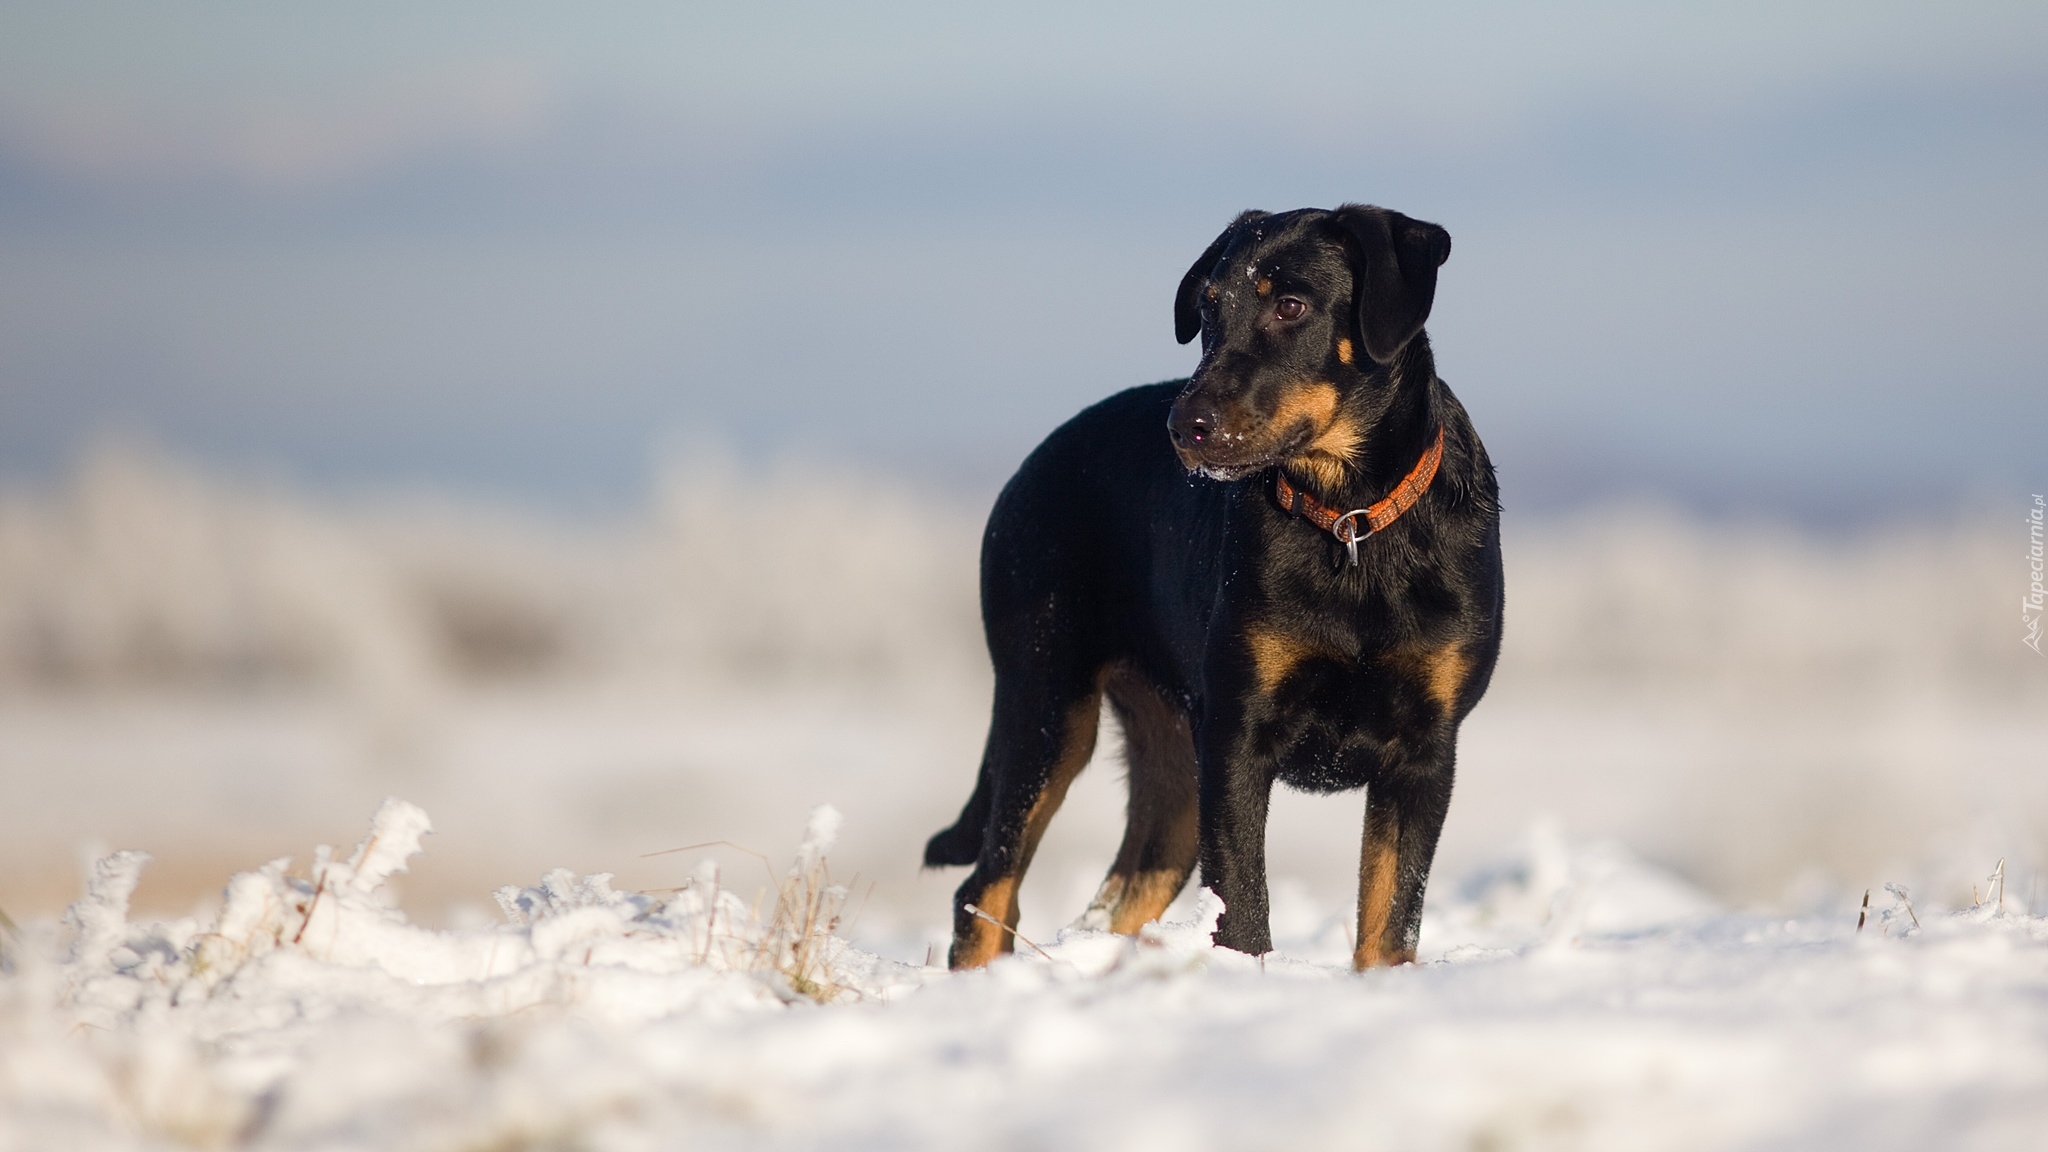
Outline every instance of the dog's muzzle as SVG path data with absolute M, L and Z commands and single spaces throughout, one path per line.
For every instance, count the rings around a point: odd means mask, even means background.
M 1203 454 L 1205 449 L 1213 445 L 1222 422 L 1221 417 L 1215 406 L 1191 396 L 1183 396 L 1172 405 L 1167 424 L 1169 434 L 1175 447 L 1183 456 Z
M 1183 395 L 1173 405 L 1166 425 L 1172 445 L 1183 466 L 1216 479 L 1236 479 L 1274 463 L 1275 458 L 1256 423 L 1251 430 L 1244 430 L 1242 415 L 1234 422 L 1224 410 L 1197 390 Z

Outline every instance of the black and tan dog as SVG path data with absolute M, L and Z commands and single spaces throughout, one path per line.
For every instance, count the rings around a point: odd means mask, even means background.
M 1106 694 L 1127 739 L 1129 821 L 1119 854 L 1082 923 L 1130 933 L 1165 910 L 1195 869 L 1225 903 L 1216 943 L 1253 954 L 1270 950 L 1264 832 L 1273 783 L 1319 792 L 1367 788 L 1355 959 L 1358 968 L 1413 961 L 1428 873 L 1451 795 L 1456 729 L 1486 688 L 1498 651 L 1503 608 L 1494 470 L 1463 408 L 1438 377 L 1423 325 L 1451 242 L 1443 228 L 1374 206 L 1240 215 L 1191 267 L 1174 300 L 1177 339 L 1201 338 L 1202 357 L 1191 379 L 1131 389 L 1088 409 L 1051 434 L 1026 460 L 995 503 L 982 544 L 983 621 L 996 675 L 993 717 L 977 784 L 957 823 L 928 842 L 925 865 L 975 865 L 957 892 L 952 967 L 980 966 L 1013 947 L 1020 884 L 1044 830 L 1094 748 L 1100 703 Z

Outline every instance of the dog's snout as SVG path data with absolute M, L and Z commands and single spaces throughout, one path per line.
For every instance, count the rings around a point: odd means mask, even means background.
M 1185 398 L 1172 407 L 1168 423 L 1169 433 L 1177 444 L 1187 445 L 1203 443 L 1213 435 L 1221 419 L 1213 405 Z

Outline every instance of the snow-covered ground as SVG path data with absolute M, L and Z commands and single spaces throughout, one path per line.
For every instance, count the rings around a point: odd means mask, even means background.
M 52 492 L 0 491 L 0 909 L 13 916 L 0 983 L 0 1150 L 113 1147 L 699 1147 L 2026 1148 L 2048 1146 L 2048 1043 L 2048 868 L 2048 669 L 2012 628 L 2021 534 L 2000 521 L 1880 526 L 1830 537 L 1625 508 L 1508 528 L 1509 630 L 1500 673 L 1461 737 L 1458 787 L 1426 910 L 1420 967 L 1361 975 L 1345 972 L 1360 797 L 1276 796 L 1270 854 L 1277 953 L 1261 963 L 1207 947 L 1198 891 L 1136 942 L 1067 933 L 1115 848 L 1122 799 L 1114 725 L 1053 826 L 1023 894 L 1023 954 L 983 974 L 938 973 L 955 871 L 919 872 L 916 851 L 967 796 L 990 690 L 973 614 L 975 517 L 886 484 L 799 470 L 748 474 L 754 498 L 819 510 L 813 535 L 750 515 L 731 474 L 702 468 L 669 480 L 642 518 L 573 526 L 451 504 L 334 505 L 115 453 Z M 776 854 L 820 801 L 845 813 L 829 863 L 844 893 Z M 349 842 L 391 793 L 431 810 L 437 831 L 402 873 L 425 816 L 386 806 L 362 851 L 308 855 L 307 844 Z M 798 858 L 816 858 L 833 823 L 819 820 Z
M 501 923 L 438 931 L 412 926 L 381 894 L 429 826 L 422 810 L 392 800 L 351 855 L 318 851 L 297 871 L 282 862 L 234 877 L 215 918 L 131 920 L 125 903 L 144 861 L 131 853 L 106 857 L 61 934 L 46 926 L 12 937 L 0 993 L 0 1149 L 219 1147 L 341 1149 L 593 1148 L 1500 1149 L 2015 1149 L 2039 1147 L 2048 1125 L 2048 920 L 2028 916 L 1988 877 L 1981 906 L 1944 914 L 1882 891 L 1860 933 L 1854 917 L 1771 918 L 1733 914 L 1612 845 L 1570 845 L 1538 827 L 1514 853 L 1436 896 L 1417 967 L 1352 975 L 1343 915 L 1281 901 L 1277 953 L 1259 960 L 1209 946 L 1217 902 L 1202 891 L 1134 939 L 1070 930 L 980 972 L 958 974 L 879 958 L 830 936 L 843 892 L 824 875 L 838 814 L 815 811 L 780 895 L 750 907 L 708 861 L 676 893 L 634 894 L 564 871 L 500 893 Z

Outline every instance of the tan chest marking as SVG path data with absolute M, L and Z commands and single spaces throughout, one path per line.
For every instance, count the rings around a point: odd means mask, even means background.
M 1460 644 L 1452 644 L 1433 650 L 1411 650 L 1394 654 L 1389 661 L 1405 672 L 1419 679 L 1426 694 L 1448 712 L 1455 711 L 1465 680 L 1471 668 L 1471 658 Z
M 1314 653 L 1309 646 L 1297 638 L 1273 631 L 1256 629 L 1247 632 L 1246 641 L 1250 656 L 1255 685 L 1262 695 L 1271 695 L 1294 668 Z
M 1250 655 L 1255 686 L 1260 694 L 1270 696 L 1292 672 L 1310 658 L 1330 658 L 1333 653 L 1302 638 L 1271 629 L 1253 628 L 1246 632 L 1246 643 Z

